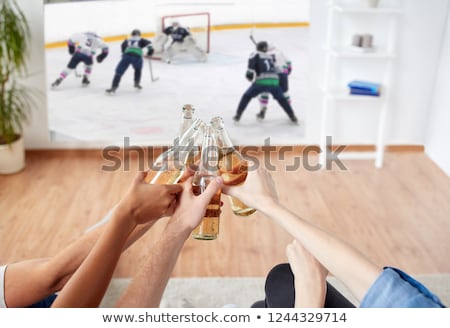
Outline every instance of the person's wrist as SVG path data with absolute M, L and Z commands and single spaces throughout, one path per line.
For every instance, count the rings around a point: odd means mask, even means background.
M 184 242 L 190 235 L 192 231 L 195 227 L 193 228 L 183 223 L 185 220 L 182 218 L 177 217 L 177 215 L 173 215 L 169 220 L 166 226 L 165 230 L 166 234 L 171 236 L 171 238 L 181 240 Z
M 255 206 L 252 206 L 258 209 L 257 210 L 265 214 L 266 214 L 272 209 L 276 206 L 278 206 L 278 201 L 271 197 L 263 197 L 265 196 L 258 198 L 254 200 Z
M 113 219 L 121 224 L 125 224 L 130 227 L 133 228 L 137 226 L 137 219 L 135 215 L 135 211 L 131 205 L 126 202 L 120 202 L 116 207 L 114 211 L 113 218 Z

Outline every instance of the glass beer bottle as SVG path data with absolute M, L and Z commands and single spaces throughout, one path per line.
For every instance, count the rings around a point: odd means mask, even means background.
M 190 155 L 192 152 L 194 146 L 194 142 L 203 132 L 204 122 L 200 119 L 195 119 L 191 126 L 181 137 L 176 139 L 173 147 L 159 155 L 152 165 L 145 179 L 146 182 L 152 184 L 173 184 L 177 183 L 183 174 Z
M 211 125 L 214 129 L 217 138 L 217 142 L 220 150 L 219 171 L 224 180 L 224 185 L 241 185 L 246 179 L 248 171 L 248 162 L 243 158 L 241 154 L 234 146 L 225 128 L 224 122 L 221 117 L 215 117 L 211 119 Z M 233 213 L 239 216 L 249 216 L 257 211 L 253 208 L 249 207 L 237 198 L 229 196 L 230 201 Z
M 199 195 L 204 192 L 210 182 L 219 175 L 218 169 L 219 151 L 214 133 L 211 127 L 207 126 L 205 130 L 202 146 L 200 163 L 198 169 L 194 175 L 192 185 L 193 192 L 195 195 Z M 221 198 L 221 191 L 220 188 L 212 198 L 206 209 L 204 216 L 202 220 L 192 233 L 192 237 L 195 239 L 204 240 L 213 240 L 217 238 L 219 231 L 219 225 Z
M 185 104 L 182 109 L 182 116 L 178 137 L 180 137 L 191 127 L 194 120 L 193 119 L 193 115 L 195 111 L 195 108 L 190 104 Z

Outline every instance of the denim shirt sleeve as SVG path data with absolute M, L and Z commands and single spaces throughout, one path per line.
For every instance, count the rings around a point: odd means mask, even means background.
M 386 266 L 382 272 L 368 291 L 361 302 L 360 307 L 373 308 L 438 308 L 445 307 L 441 302 L 438 297 L 431 292 L 423 285 L 407 274 L 398 269 Z

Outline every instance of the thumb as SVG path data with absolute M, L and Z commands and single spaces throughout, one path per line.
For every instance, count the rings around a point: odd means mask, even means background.
M 223 178 L 220 176 L 218 176 L 210 182 L 205 190 L 200 196 L 205 202 L 207 204 L 218 190 L 220 189 L 223 184 Z
M 134 184 L 137 184 L 142 183 L 147 175 L 147 172 L 145 171 L 139 171 L 136 175 L 133 181 Z

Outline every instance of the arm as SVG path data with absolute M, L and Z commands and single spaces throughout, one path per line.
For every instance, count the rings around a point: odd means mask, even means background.
M 9 264 L 5 276 L 5 294 L 6 304 L 10 307 L 24 307 L 37 302 L 54 293 L 61 290 L 73 274 L 85 259 L 104 230 L 104 226 L 100 226 L 84 234 L 60 251 L 53 257 L 21 261 L 16 263 Z M 131 245 L 143 235 L 154 224 L 154 220 L 150 222 L 137 226 L 130 235 L 125 244 L 123 251 Z
M 108 56 L 109 52 L 109 48 L 107 44 L 100 38 L 98 38 L 99 46 L 100 49 L 101 47 L 101 52 L 96 58 L 98 63 L 100 63 Z
M 126 195 L 119 203 L 111 219 L 104 228 L 103 232 L 86 258 L 61 291 L 52 307 L 94 307 L 99 305 L 108 286 L 119 257 L 131 234 L 137 225 L 144 224 L 172 213 L 175 205 L 176 196 L 183 188 L 178 185 L 149 185 L 144 182 L 145 173 L 140 173 L 134 180 L 131 187 Z
M 188 178 L 183 184 L 183 191 L 177 203 L 175 212 L 169 220 L 165 229 L 160 239 L 149 251 L 145 262 L 117 303 L 116 307 L 158 307 L 161 301 L 161 299 L 182 247 L 194 228 L 198 225 L 203 217 L 206 207 L 212 197 L 222 185 L 223 181 L 219 176 L 216 180 L 209 184 L 205 192 L 199 196 L 195 196 L 192 191 L 192 178 Z
M 360 301 L 380 273 L 382 268 L 368 260 L 365 256 L 355 249 L 341 240 L 311 223 L 293 213 L 279 203 L 276 195 L 275 186 L 269 172 L 261 168 L 256 171 L 249 172 L 246 182 L 243 185 L 234 187 L 224 186 L 222 192 L 238 198 L 249 206 L 253 207 L 273 220 L 287 231 L 296 239 L 326 268 L 346 285 Z

